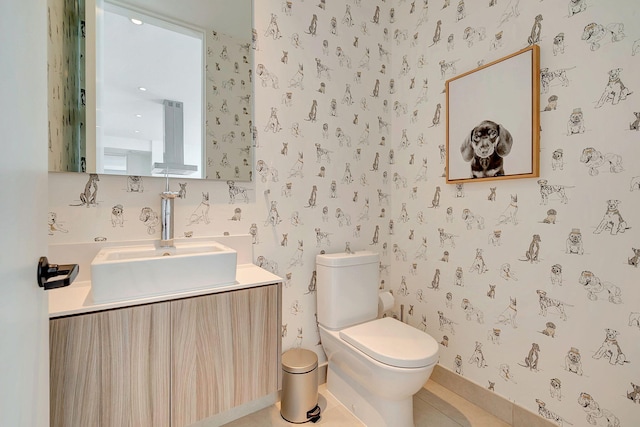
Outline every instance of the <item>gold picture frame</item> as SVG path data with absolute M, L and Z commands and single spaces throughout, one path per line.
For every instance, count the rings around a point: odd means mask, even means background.
M 539 46 L 533 45 L 446 81 L 446 183 L 458 183 L 539 177 L 540 98 L 540 75 Z

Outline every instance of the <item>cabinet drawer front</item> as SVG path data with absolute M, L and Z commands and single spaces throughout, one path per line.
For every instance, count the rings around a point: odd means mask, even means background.
M 100 319 L 102 346 L 101 376 L 102 384 L 102 426 L 129 426 L 168 427 L 170 412 L 170 378 L 168 374 L 170 363 L 170 303 L 161 303 L 103 312 Z
M 182 300 L 172 302 L 171 314 L 172 320 L 172 427 L 185 426 L 277 391 L 279 326 L 278 321 L 278 286 L 273 285 Z
M 160 303 L 56 319 L 50 322 L 50 375 L 51 427 L 70 427 L 79 426 L 114 427 L 131 426 L 168 427 L 170 414 L 169 383 L 170 334 L 169 303 Z
M 71 427 L 100 426 L 100 348 L 99 315 L 94 314 L 50 320 L 50 426 L 55 427 Z

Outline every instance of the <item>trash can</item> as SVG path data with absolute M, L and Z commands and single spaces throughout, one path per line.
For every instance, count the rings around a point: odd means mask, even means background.
M 281 415 L 285 420 L 294 423 L 317 422 L 320 417 L 320 409 L 318 405 L 318 359 L 315 352 L 300 348 L 287 350 L 282 356 L 282 368 Z

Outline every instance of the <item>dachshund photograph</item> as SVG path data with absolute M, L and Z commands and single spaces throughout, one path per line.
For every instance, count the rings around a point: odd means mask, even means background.
M 489 180 L 515 177 L 520 178 L 536 175 L 537 152 L 536 148 L 539 128 L 536 124 L 537 117 L 532 116 L 533 94 L 531 90 L 532 74 L 531 70 L 539 51 L 538 45 L 533 45 L 507 57 L 481 66 L 476 70 L 450 79 L 446 82 L 447 104 L 446 112 L 447 120 L 447 149 L 445 175 L 448 183 L 465 180 Z M 497 82 L 500 90 L 496 91 Z M 460 155 L 456 154 L 458 146 Z M 488 81 L 496 83 L 488 85 Z
M 502 125 L 489 120 L 484 120 L 470 131 L 462 144 L 460 149 L 464 161 L 470 162 L 471 174 L 472 178 L 480 178 L 500 176 L 505 176 L 504 165 L 504 159 L 511 151 L 513 144 L 513 139 L 511 133 Z

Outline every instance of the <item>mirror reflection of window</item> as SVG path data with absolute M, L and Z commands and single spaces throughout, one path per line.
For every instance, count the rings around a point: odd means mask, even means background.
M 199 178 L 203 177 L 202 145 L 203 137 L 203 33 L 174 23 L 114 4 L 105 2 L 103 12 L 98 23 L 97 64 L 98 83 L 97 105 L 97 173 L 115 173 L 126 175 L 163 176 L 166 170 L 161 167 L 170 164 L 169 174 Z M 167 120 L 166 105 L 177 102 L 182 104 L 182 116 Z M 99 37 L 106 33 L 110 37 Z

